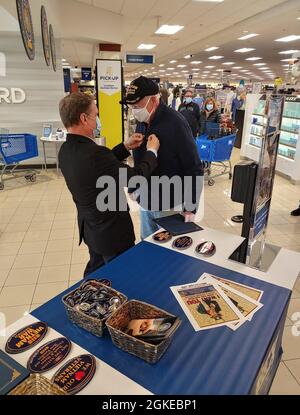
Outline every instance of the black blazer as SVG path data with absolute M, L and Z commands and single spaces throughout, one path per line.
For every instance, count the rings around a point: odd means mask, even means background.
M 156 157 L 151 150 L 147 152 L 139 165 L 133 168 L 121 162 L 130 155 L 123 144 L 118 145 L 112 150 L 98 145 L 91 139 L 80 135 L 68 134 L 66 142 L 62 146 L 59 153 L 59 162 L 61 170 L 77 208 L 80 239 L 79 244 L 83 241 L 95 252 L 107 256 L 116 254 L 126 249 L 134 243 L 135 239 L 133 226 L 127 205 L 127 211 L 118 211 L 119 200 L 117 197 L 116 211 L 98 211 L 96 204 L 96 199 L 101 192 L 105 191 L 105 187 L 96 188 L 96 181 L 102 176 L 109 176 L 115 179 L 116 185 L 116 191 L 118 195 L 119 173 L 119 168 L 126 168 L 128 179 L 139 174 L 148 178 L 157 165 Z

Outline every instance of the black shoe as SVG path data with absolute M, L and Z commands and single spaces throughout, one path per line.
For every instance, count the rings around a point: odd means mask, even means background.
M 291 212 L 291 215 L 294 216 L 300 216 L 300 207 L 296 209 Z

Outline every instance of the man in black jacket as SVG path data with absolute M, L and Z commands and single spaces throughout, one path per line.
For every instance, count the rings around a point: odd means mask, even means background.
M 141 145 L 143 138 L 141 134 L 134 134 L 128 141 L 118 145 L 112 150 L 96 144 L 94 138 L 99 122 L 97 106 L 92 98 L 82 93 L 74 93 L 61 100 L 59 108 L 62 121 L 68 131 L 67 140 L 62 146 L 59 153 L 59 163 L 67 185 L 72 195 L 77 208 L 80 243 L 84 240 L 89 249 L 90 259 L 84 274 L 86 276 L 121 253 L 134 245 L 135 238 L 133 226 L 127 204 L 122 212 L 119 208 L 119 198 L 116 193 L 116 209 L 109 210 L 105 209 L 99 210 L 98 198 L 102 192 L 108 192 L 105 186 L 97 188 L 96 184 L 99 178 L 108 176 L 113 179 L 118 190 L 120 168 L 126 169 L 128 179 L 137 175 L 149 177 L 157 165 L 157 152 L 159 148 L 159 142 L 156 136 L 149 137 L 147 144 L 147 150 L 139 164 L 132 168 L 121 162 L 130 155 L 129 150 L 134 149 Z
M 126 97 L 122 102 L 130 106 L 134 116 L 138 122 L 136 131 L 145 135 L 142 145 L 133 151 L 135 166 L 141 161 L 146 151 L 147 138 L 152 134 L 158 135 L 160 142 L 160 149 L 158 157 L 158 166 L 153 172 L 148 188 L 148 204 L 144 204 L 139 190 L 129 189 L 133 198 L 141 202 L 141 238 L 144 239 L 159 228 L 153 219 L 172 214 L 172 209 L 183 211 L 186 221 L 193 221 L 203 184 L 203 169 L 191 130 L 186 120 L 181 114 L 165 105 L 160 99 L 158 85 L 148 78 L 141 76 L 133 81 L 129 86 Z M 177 177 L 182 181 L 182 197 L 178 205 L 178 194 L 175 190 L 175 186 L 170 187 L 168 204 L 164 204 L 166 193 L 162 187 L 152 186 L 153 178 L 160 179 L 164 177 L 170 179 Z M 190 180 L 190 186 L 184 184 L 185 179 Z M 191 195 L 192 200 L 188 200 L 187 194 Z M 193 204 L 194 208 L 190 209 Z
M 192 91 L 188 89 L 188 90 L 185 91 L 183 101 L 180 105 L 178 109 L 179 112 L 184 116 L 188 123 L 192 131 L 194 138 L 198 137 L 200 126 L 200 109 L 198 105 L 199 104 L 194 103 L 193 100 L 193 95 Z

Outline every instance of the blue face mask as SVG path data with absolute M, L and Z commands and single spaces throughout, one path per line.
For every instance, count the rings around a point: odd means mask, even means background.
M 190 104 L 192 101 L 192 97 L 186 97 L 185 99 L 184 97 L 184 101 L 186 104 Z
M 213 104 L 207 104 L 206 107 L 207 110 L 210 111 L 214 108 Z
M 94 139 L 95 138 L 100 137 L 101 131 L 101 122 L 99 116 L 97 116 L 96 119 L 96 129 L 93 130 Z

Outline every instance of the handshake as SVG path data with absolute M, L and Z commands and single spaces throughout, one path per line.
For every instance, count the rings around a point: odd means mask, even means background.
M 134 133 L 128 140 L 124 142 L 124 144 L 127 150 L 131 150 L 140 147 L 143 141 L 144 137 L 145 136 L 139 133 Z M 154 150 L 158 151 L 160 146 L 160 144 L 159 140 L 155 134 L 151 134 L 148 138 L 147 143 L 147 150 Z

